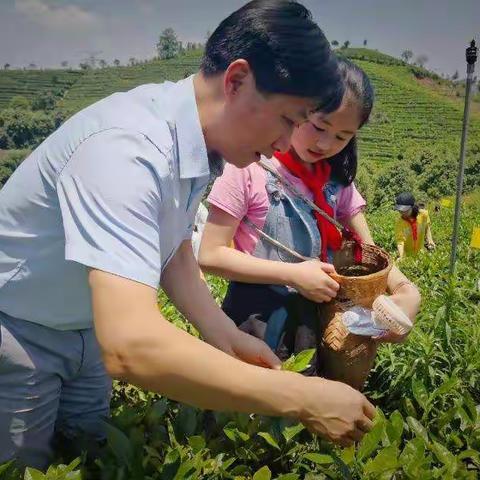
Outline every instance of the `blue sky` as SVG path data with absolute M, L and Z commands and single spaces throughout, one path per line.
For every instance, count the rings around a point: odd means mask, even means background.
M 7 63 L 17 67 L 26 66 L 30 63 L 48 67 L 57 66 L 64 60 L 75 66 L 92 52 L 99 52 L 97 56 L 111 62 L 115 57 L 125 62 L 129 57 L 148 58 L 154 55 L 154 46 L 162 29 L 172 26 L 182 41 L 205 41 L 206 31 L 213 30 L 220 21 L 232 11 L 244 4 L 243 0 L 48 0 L 0 0 L 0 65 Z M 426 54 L 429 59 L 427 67 L 441 73 L 451 74 L 457 69 L 463 77 L 465 72 L 464 48 L 473 36 L 480 42 L 480 0 L 303 0 L 303 4 L 307 6 L 330 40 L 350 41 L 353 46 L 360 46 L 366 38 L 369 46 L 397 56 L 405 49 L 410 49 L 416 54 Z

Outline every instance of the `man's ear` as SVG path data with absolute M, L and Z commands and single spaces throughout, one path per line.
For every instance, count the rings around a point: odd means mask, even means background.
M 253 73 L 247 60 L 241 59 L 237 59 L 229 65 L 224 74 L 223 86 L 224 88 L 224 94 L 227 100 L 232 99 L 244 90 L 253 87 L 255 88 L 255 83 Z

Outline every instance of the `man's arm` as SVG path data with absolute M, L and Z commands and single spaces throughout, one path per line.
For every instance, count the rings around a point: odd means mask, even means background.
M 187 239 L 181 245 L 163 272 L 161 280 L 161 286 L 182 314 L 197 327 L 205 340 L 212 345 L 231 355 L 253 364 L 275 368 L 280 368 L 280 361 L 269 347 L 262 341 L 239 330 L 235 324 L 217 305 L 211 295 L 204 280 L 201 279 L 199 266 L 193 254 L 191 242 Z
M 310 430 L 342 445 L 350 445 L 372 427 L 374 408 L 361 393 L 341 383 L 317 378 L 309 378 L 292 372 L 278 371 L 250 365 L 220 351 L 170 324 L 159 314 L 155 289 L 133 281 L 98 270 L 91 270 L 89 274 L 96 334 L 101 348 L 107 371 L 113 376 L 180 401 L 202 408 L 292 417 L 302 421 Z

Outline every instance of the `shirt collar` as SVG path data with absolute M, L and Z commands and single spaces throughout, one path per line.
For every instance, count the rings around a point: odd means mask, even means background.
M 196 101 L 193 80 L 193 75 L 177 83 L 178 90 L 173 93 L 178 100 L 174 100 L 176 104 L 173 115 L 175 124 L 177 137 L 179 170 L 180 178 L 192 178 L 210 175 L 210 170 L 207 149 L 200 122 Z

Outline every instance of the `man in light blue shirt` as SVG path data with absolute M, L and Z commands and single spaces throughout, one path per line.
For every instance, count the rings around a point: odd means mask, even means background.
M 0 463 L 12 457 L 41 468 L 48 462 L 54 430 L 70 438 L 80 432 L 100 439 L 104 434 L 100 417 L 108 415 L 110 375 L 203 408 L 235 410 L 296 417 L 316 432 L 347 445 L 370 429 L 374 409 L 363 396 L 344 385 L 278 371 L 279 361 L 264 343 L 238 330 L 215 303 L 200 275 L 190 241 L 195 214 L 207 182 L 221 171 L 222 159 L 241 168 L 276 150 L 288 150 L 293 127 L 304 121 L 314 107 L 328 111 L 339 106 L 344 91 L 327 41 L 304 7 L 290 0 L 253 0 L 223 21 L 209 39 L 200 73 L 179 82 L 145 85 L 128 92 L 115 94 L 77 113 L 45 141 L 20 165 L 0 193 Z M 160 285 L 187 318 L 198 327 L 205 342 L 193 338 L 164 320 L 156 305 L 157 291 Z

